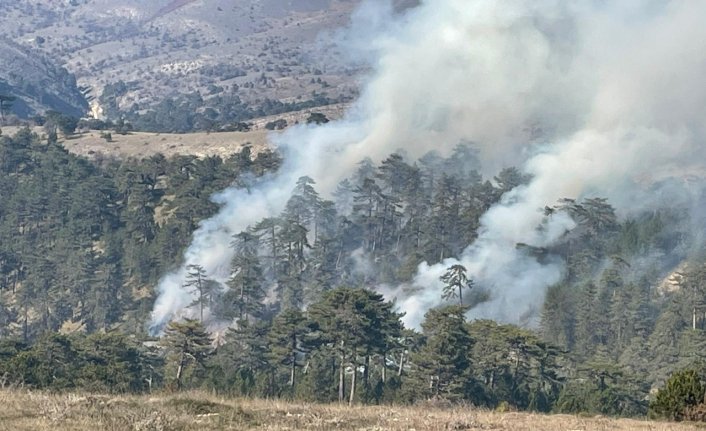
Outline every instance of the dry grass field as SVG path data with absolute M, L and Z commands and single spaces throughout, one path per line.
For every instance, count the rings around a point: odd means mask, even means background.
M 431 407 L 349 407 L 336 405 L 316 405 L 270 401 L 225 399 L 201 393 L 155 396 L 108 396 L 71 394 L 57 395 L 16 390 L 0 391 L 0 430 L 64 431 L 103 430 L 157 431 L 178 430 L 348 430 L 355 431 L 392 430 L 440 431 L 445 430 L 547 431 L 681 431 L 706 429 L 698 424 L 678 424 L 620 419 L 579 417 L 566 415 L 542 415 L 522 413 L 497 413 L 466 408 L 446 409 Z
M 72 153 L 93 159 L 97 157 L 118 158 L 132 157 L 143 158 L 159 153 L 169 157 L 176 155 L 193 155 L 200 157 L 215 155 L 226 157 L 238 152 L 246 145 L 251 145 L 254 155 L 267 147 L 268 133 L 277 133 L 264 130 L 255 130 L 248 132 L 232 132 L 210 133 L 203 132 L 182 134 L 139 132 L 131 132 L 124 135 L 112 133 L 112 141 L 108 142 L 101 137 L 101 131 L 90 130 L 78 133 L 68 138 L 60 136 L 59 143 Z M 1 129 L 4 134 L 11 136 L 18 132 L 19 127 L 6 126 Z M 41 127 L 36 127 L 32 130 L 40 136 L 47 134 Z
M 96 130 L 80 131 L 68 138 L 59 137 L 59 143 L 72 153 L 91 159 L 99 157 L 112 158 L 145 158 L 160 153 L 168 157 L 179 155 L 193 155 L 198 157 L 217 156 L 225 158 L 240 151 L 246 145 L 250 146 L 254 156 L 268 147 L 268 136 L 273 133 L 281 133 L 276 131 L 268 131 L 265 127 L 268 122 L 283 119 L 290 125 L 297 123 L 304 123 L 312 112 L 322 113 L 332 120 L 341 118 L 350 105 L 342 103 L 333 105 L 308 109 L 250 120 L 253 130 L 246 132 L 197 132 L 180 134 L 170 133 L 133 132 L 123 135 L 111 132 L 111 143 L 101 137 L 102 132 Z M 0 129 L 4 135 L 11 136 L 18 132 L 19 126 L 5 126 Z M 42 127 L 34 127 L 33 131 L 41 137 L 47 134 Z
M 89 158 L 93 158 L 99 155 L 120 158 L 127 157 L 144 158 L 160 153 L 168 157 L 176 155 L 193 155 L 199 157 L 216 155 L 224 158 L 238 152 L 246 145 L 250 145 L 255 155 L 267 146 L 267 131 L 263 130 L 247 132 L 197 133 L 179 134 L 134 132 L 124 135 L 112 133 L 112 142 L 106 142 L 100 135 L 100 131 L 89 131 L 61 141 L 67 150 L 75 154 Z

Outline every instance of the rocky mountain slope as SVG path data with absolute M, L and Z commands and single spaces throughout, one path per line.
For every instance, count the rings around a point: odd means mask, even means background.
M 64 68 L 58 67 L 41 53 L 8 40 L 0 38 L 0 95 L 7 96 L 12 96 L 17 98 L 12 104 L 10 111 L 18 116 L 25 117 L 50 109 L 59 111 L 76 116 L 80 116 L 88 110 L 88 105 L 83 95 L 77 86 L 75 78 Z
M 85 87 L 97 113 L 102 109 L 124 110 L 145 108 L 169 96 L 199 92 L 204 98 L 227 94 L 255 106 L 270 100 L 293 103 L 317 99 L 318 103 L 347 100 L 356 95 L 358 69 L 348 63 L 333 39 L 337 29 L 347 24 L 360 0 L 175 0 L 159 0 L 147 2 L 135 0 L 30 0 L 26 1 L 0 0 L 6 19 L 0 34 L 21 45 L 41 51 L 75 74 L 79 85 Z M 101 97 L 106 86 L 118 84 L 124 91 L 109 100 Z

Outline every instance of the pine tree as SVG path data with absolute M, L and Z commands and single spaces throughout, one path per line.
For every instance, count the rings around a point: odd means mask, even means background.
M 283 222 L 280 218 L 274 217 L 270 217 L 264 219 L 257 223 L 253 229 L 253 233 L 259 237 L 260 242 L 268 247 L 268 252 L 265 258 L 269 260 L 269 276 L 276 279 L 280 273 L 280 269 L 279 265 L 282 251 L 281 252 L 280 235 L 283 226 Z
M 212 385 L 222 391 L 244 396 L 274 397 L 279 391 L 274 375 L 275 368 L 270 362 L 270 349 L 268 335 L 271 329 L 270 323 L 265 321 L 250 322 L 245 320 L 238 323 L 237 327 L 228 329 L 225 335 L 225 344 L 218 348 L 209 365 L 213 381 Z
M 292 308 L 302 309 L 304 302 L 304 274 L 307 267 L 307 257 L 304 251 L 310 248 L 307 236 L 308 232 L 304 226 L 294 221 L 286 220 L 283 225 L 279 238 L 283 251 L 282 261 L 280 265 L 282 272 L 278 279 L 278 286 L 277 291 L 281 305 L 283 309 Z
M 315 181 L 306 175 L 298 179 L 296 186 L 291 197 L 286 206 L 284 218 L 295 221 L 300 224 L 304 225 L 309 231 L 313 232 L 315 243 L 318 236 L 318 226 L 320 221 L 321 201 L 319 195 L 314 188 Z
M 622 351 L 625 347 L 629 336 L 628 329 L 629 324 L 626 313 L 628 307 L 629 297 L 621 274 L 625 269 L 629 268 L 629 264 L 623 259 L 617 255 L 612 257 L 612 263 L 603 273 L 601 280 L 601 288 L 607 298 L 608 316 L 607 320 L 608 328 L 606 336 L 606 344 L 615 352 Z
M 602 312 L 599 305 L 600 302 L 598 290 L 595 284 L 589 281 L 582 286 L 577 307 L 575 337 L 576 342 L 574 348 L 575 352 L 582 357 L 588 356 L 601 343 L 600 334 L 596 320 L 602 318 L 598 313 Z
M 515 167 L 509 167 L 501 170 L 501 171 L 494 179 L 498 186 L 500 194 L 503 194 L 519 186 L 527 183 L 531 180 L 531 176 L 521 173 L 521 171 Z
M 450 177 L 444 174 L 438 182 L 431 205 L 431 212 L 423 230 L 425 234 L 423 242 L 427 258 L 432 262 L 441 262 L 446 258 L 460 251 L 456 239 L 460 217 L 460 199 L 461 189 L 459 181 L 454 177 Z
M 386 347 L 385 339 L 387 334 L 393 335 L 395 322 L 399 322 L 400 316 L 392 312 L 392 305 L 385 302 L 381 294 L 362 289 L 338 288 L 325 293 L 321 300 L 311 305 L 308 310 L 318 342 L 323 345 L 327 345 L 336 351 L 339 378 L 338 387 L 338 400 L 343 403 L 345 396 L 345 370 L 348 365 L 352 370 L 348 403 L 353 405 L 357 389 L 358 370 L 361 365 L 359 361 L 361 354 L 364 359 L 372 352 L 379 352 Z
M 426 193 L 422 176 L 421 170 L 415 166 L 410 169 L 404 193 L 404 203 L 402 207 L 402 228 L 399 233 L 399 241 L 402 247 L 396 247 L 396 251 L 405 255 L 412 255 L 421 256 L 421 250 L 424 233 L 425 221 L 430 205 L 431 207 L 430 195 Z M 415 266 L 420 263 L 420 259 L 415 259 Z
M 189 369 L 203 367 L 208 356 L 212 349 L 211 344 L 211 338 L 201 323 L 196 320 L 187 319 L 182 322 L 171 322 L 166 329 L 162 343 L 167 351 L 170 364 L 174 365 L 176 368 L 174 380 L 176 390 L 182 389 L 184 373 Z
M 456 177 L 465 181 L 472 177 L 474 177 L 481 168 L 481 164 L 479 158 L 479 151 L 472 142 L 462 142 L 455 146 L 452 153 L 444 162 L 444 170 L 448 175 Z
M 468 278 L 466 274 L 467 270 L 463 265 L 456 264 L 449 267 L 445 273 L 440 279 L 444 284 L 442 297 L 446 300 L 452 299 L 458 297 L 460 306 L 463 306 L 463 289 L 466 288 L 471 289 L 473 286 L 473 280 Z
M 418 160 L 420 172 L 425 195 L 432 199 L 434 198 L 434 194 L 437 189 L 437 184 L 443 172 L 445 172 L 444 163 L 444 158 L 443 160 L 435 150 L 427 153 Z
M 336 189 L 333 193 L 334 200 L 336 209 L 340 214 L 345 215 L 350 215 L 353 209 L 353 185 L 349 179 L 344 179 L 338 184 Z
M 654 330 L 650 335 L 648 341 L 651 354 L 651 359 L 653 363 L 659 364 L 659 367 L 652 371 L 653 379 L 663 381 L 667 379 L 669 373 L 676 370 L 676 365 L 679 360 L 679 350 L 678 341 L 683 331 L 688 330 L 689 324 L 684 318 L 679 301 L 675 298 L 671 298 L 662 311 L 656 321 Z
M 262 302 L 266 294 L 264 286 L 264 276 L 258 258 L 259 241 L 257 236 L 246 231 L 235 235 L 231 245 L 234 250 L 234 255 L 231 261 L 231 268 L 232 274 L 227 283 L 229 289 L 222 295 L 218 311 L 218 317 L 232 319 L 236 318 L 240 321 L 247 320 L 252 317 L 259 318 L 264 308 Z
M 426 315 L 422 327 L 426 341 L 419 351 L 412 355 L 412 362 L 416 365 L 413 378 L 422 395 L 428 398 L 440 398 L 450 400 L 461 400 L 467 392 L 467 387 L 470 383 L 469 375 L 471 364 L 469 360 L 469 353 L 473 343 L 467 329 L 464 315 L 468 308 L 460 306 L 447 306 L 430 310 Z
M 574 343 L 575 308 L 574 299 L 570 288 L 567 284 L 562 283 L 550 287 L 547 292 L 543 306 L 540 325 L 543 339 L 553 344 L 567 349 L 572 347 Z
M 211 306 L 220 289 L 220 285 L 216 282 L 208 277 L 204 268 L 197 264 L 191 264 L 187 266 L 187 275 L 183 287 L 189 289 L 192 294 L 197 295 L 191 306 L 199 306 L 199 312 L 200 322 L 204 322 L 204 309 Z
M 382 191 L 372 178 L 365 178 L 360 185 L 354 189 L 354 196 L 353 215 L 355 220 L 363 229 L 364 235 L 363 237 L 365 250 L 374 254 L 379 244 L 377 243 L 378 235 L 378 224 L 379 220 L 378 215 L 380 209 L 382 198 Z
M 298 310 L 286 310 L 275 318 L 268 336 L 269 354 L 272 362 L 287 367 L 288 371 L 288 380 L 287 385 L 290 389 L 291 395 L 297 382 L 297 369 L 299 366 L 299 356 L 307 351 L 304 338 L 309 332 L 308 322 L 302 313 Z

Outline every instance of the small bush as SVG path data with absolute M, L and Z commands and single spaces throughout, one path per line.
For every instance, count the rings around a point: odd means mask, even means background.
M 281 130 L 285 129 L 288 125 L 288 124 L 287 120 L 283 119 L 278 119 L 278 120 L 270 122 L 268 122 L 264 127 L 268 130 Z
M 175 408 L 186 413 L 197 415 L 198 414 L 205 414 L 218 413 L 225 409 L 227 406 L 203 399 L 185 398 L 172 398 L 166 404 L 167 406 Z
M 686 370 L 674 373 L 666 383 L 665 387 L 659 390 L 655 398 L 650 404 L 650 414 L 652 417 L 663 418 L 679 421 L 685 419 L 685 413 L 689 410 L 703 402 L 706 389 L 697 372 L 692 370 Z
M 307 119 L 307 124 L 314 124 L 318 125 L 325 124 L 329 122 L 329 120 L 323 113 L 315 112 L 314 112 L 310 114 L 310 115 Z

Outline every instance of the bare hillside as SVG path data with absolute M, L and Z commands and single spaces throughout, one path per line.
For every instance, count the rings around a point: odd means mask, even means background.
M 267 147 L 267 132 L 262 130 L 250 132 L 198 133 L 182 134 L 167 134 L 135 132 L 125 135 L 112 134 L 112 142 L 107 142 L 101 136 L 101 131 L 90 131 L 64 141 L 63 145 L 72 153 L 90 158 L 101 156 L 121 158 L 126 157 L 144 158 L 160 153 L 168 157 L 176 155 L 194 155 L 198 157 L 202 157 L 215 155 L 225 157 L 238 152 L 245 146 L 251 146 L 254 155 Z
M 191 155 L 202 157 L 215 155 L 223 157 L 227 157 L 238 152 L 245 146 L 249 146 L 255 155 L 267 147 L 267 137 L 269 132 L 265 130 L 256 130 L 248 132 L 197 133 L 181 134 L 133 132 L 124 135 L 112 133 L 109 141 L 104 138 L 102 131 L 91 130 L 80 132 L 68 138 L 60 138 L 59 143 L 72 153 L 92 159 L 100 157 L 115 158 L 145 158 L 160 153 L 168 157 L 179 155 Z M 11 135 L 17 132 L 18 127 L 4 127 L 2 132 Z M 41 136 L 45 133 L 42 128 L 35 128 L 34 132 Z

